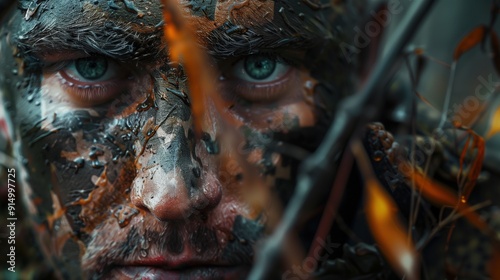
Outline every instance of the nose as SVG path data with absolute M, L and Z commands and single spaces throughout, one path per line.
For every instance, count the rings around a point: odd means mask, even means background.
M 213 171 L 203 167 L 193 158 L 194 152 L 190 150 L 195 148 L 193 141 L 187 139 L 183 126 L 180 125 L 173 129 L 169 129 L 173 132 L 168 134 L 160 130 L 155 137 L 150 140 L 148 149 L 138 160 L 139 165 L 141 166 L 131 188 L 131 200 L 133 204 L 152 213 L 156 218 L 163 221 L 188 219 L 194 215 L 200 215 L 216 206 L 220 201 L 222 192 L 220 184 Z

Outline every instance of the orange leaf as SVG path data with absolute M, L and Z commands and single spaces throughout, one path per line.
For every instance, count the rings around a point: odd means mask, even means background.
M 359 141 L 354 141 L 351 145 L 351 149 L 356 158 L 361 171 L 365 179 L 365 186 L 367 197 L 365 204 L 365 211 L 367 218 L 368 224 L 375 240 L 380 248 L 382 253 L 397 273 L 409 280 L 418 279 L 419 269 L 419 258 L 414 246 L 397 216 L 398 208 L 392 199 L 380 184 L 374 173 L 367 154 L 362 145 Z
M 456 206 L 458 203 L 458 197 L 450 190 L 434 182 L 426 177 L 420 172 L 413 170 L 408 171 L 407 168 L 401 168 L 404 167 L 412 166 L 408 163 L 400 166 L 400 170 L 405 176 L 413 179 L 421 191 L 423 196 L 432 202 L 439 205 Z
M 367 200 L 365 206 L 365 210 L 369 226 L 376 241 L 382 252 L 391 265 L 401 276 L 405 275 L 407 279 L 418 279 L 418 272 L 419 266 L 417 253 L 412 242 L 409 239 L 404 228 L 399 221 L 397 217 L 397 207 L 392 199 L 387 193 L 376 179 L 372 178 L 366 179 Z
M 463 200 L 460 201 L 457 195 L 447 188 L 433 181 L 422 174 L 421 172 L 414 170 L 407 172 L 402 168 L 400 168 L 401 172 L 408 177 L 412 177 L 423 196 L 431 202 L 438 205 L 445 205 L 453 207 L 467 219 L 472 225 L 488 235 L 492 235 L 492 230 L 480 216 L 470 208 L 470 206 Z
M 492 137 L 494 135 L 500 132 L 500 107 L 498 107 L 495 112 L 491 120 L 490 121 L 490 126 L 487 134 L 486 135 L 486 139 L 488 139 Z
M 169 46 L 171 60 L 177 62 L 181 59 L 183 59 L 185 70 L 189 78 L 188 82 L 190 90 L 190 95 L 191 109 L 194 122 L 194 126 L 197 136 L 200 136 L 202 131 L 202 121 L 204 113 L 205 103 L 205 98 L 203 92 L 203 85 L 206 78 L 203 74 L 204 62 L 201 52 L 198 48 L 191 32 L 187 25 L 182 23 L 182 18 L 177 8 L 174 4 L 168 4 L 168 9 L 164 9 L 164 19 L 165 23 L 164 34 Z
M 454 60 L 458 60 L 463 54 L 471 49 L 483 40 L 484 37 L 486 32 L 486 27 L 484 26 L 480 26 L 475 28 L 468 34 L 463 38 L 455 50 L 453 57 Z
M 178 6 L 178 1 L 173 1 L 163 0 L 164 35 L 169 47 L 169 55 L 171 60 L 178 63 L 182 60 L 182 64 L 188 77 L 188 81 L 192 116 L 196 135 L 200 138 L 205 123 L 209 118 L 206 117 L 209 104 L 213 104 L 219 113 L 228 124 L 235 124 L 237 122 L 226 109 L 230 106 L 222 99 L 213 82 L 217 80 L 216 71 L 210 71 L 211 67 L 206 53 L 200 47 L 197 40 L 195 31 L 188 21 L 184 20 L 182 11 Z

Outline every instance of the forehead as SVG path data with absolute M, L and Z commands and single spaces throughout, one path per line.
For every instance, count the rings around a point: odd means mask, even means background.
M 143 34 L 150 34 L 163 26 L 162 1 L 158 0 L 144 1 L 120 0 L 88 0 L 84 1 L 62 0 L 29 1 L 23 0 L 21 4 L 24 20 L 22 24 L 26 33 L 35 28 L 38 33 L 42 28 L 49 29 L 55 27 L 60 30 L 83 30 L 87 29 L 93 32 L 100 31 L 109 31 L 115 28 L 121 28 L 132 32 L 139 36 Z M 223 29 L 225 33 L 253 29 L 263 30 L 265 26 L 272 27 L 272 31 L 286 29 L 296 32 L 307 31 L 304 22 L 313 20 L 321 24 L 320 13 L 325 10 L 327 4 L 314 4 L 310 1 L 266 0 L 165 0 L 177 2 L 186 20 L 194 29 L 201 42 Z M 328 4 L 328 0 L 320 0 Z

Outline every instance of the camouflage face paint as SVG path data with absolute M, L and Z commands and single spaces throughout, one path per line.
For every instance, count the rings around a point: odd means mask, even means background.
M 23 159 L 23 189 L 28 208 L 37 228 L 44 252 L 65 279 L 82 274 L 89 278 L 110 277 L 134 278 L 139 277 L 193 279 L 241 278 L 251 266 L 255 242 L 265 233 L 265 215 L 246 201 L 242 187 L 252 179 L 246 172 L 248 162 L 257 167 L 262 179 L 286 200 L 293 187 L 298 160 L 280 154 L 275 143 L 312 151 L 321 138 L 330 113 L 344 85 L 323 75 L 339 64 L 331 55 L 335 48 L 323 48 L 332 44 L 333 25 L 328 20 L 330 9 L 285 1 L 181 1 L 188 22 L 194 26 L 200 42 L 212 59 L 209 71 L 219 72 L 218 88 L 236 127 L 228 130 L 213 104 L 208 102 L 206 121 L 211 129 L 199 140 L 194 136 L 186 76 L 181 66 L 168 61 L 168 49 L 162 36 L 162 15 L 159 2 L 46 0 L 42 1 L 21 1 L 20 9 L 13 12 L 2 27 L 0 51 L 8 67 L 1 68 L 0 87 L 2 100 L 11 120 L 16 156 Z M 238 144 L 227 138 L 226 131 L 237 131 Z

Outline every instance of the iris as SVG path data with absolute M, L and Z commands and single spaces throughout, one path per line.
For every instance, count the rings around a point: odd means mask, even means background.
M 102 78 L 105 74 L 108 68 L 108 63 L 105 58 L 93 57 L 88 57 L 86 58 L 82 58 L 75 61 L 75 65 L 76 69 L 80 75 L 84 78 L 88 80 L 96 80 Z
M 245 72 L 251 77 L 257 80 L 263 80 L 270 77 L 274 72 L 276 68 L 277 62 L 274 58 L 264 55 L 251 55 L 253 56 L 248 56 L 245 60 L 244 64 Z

